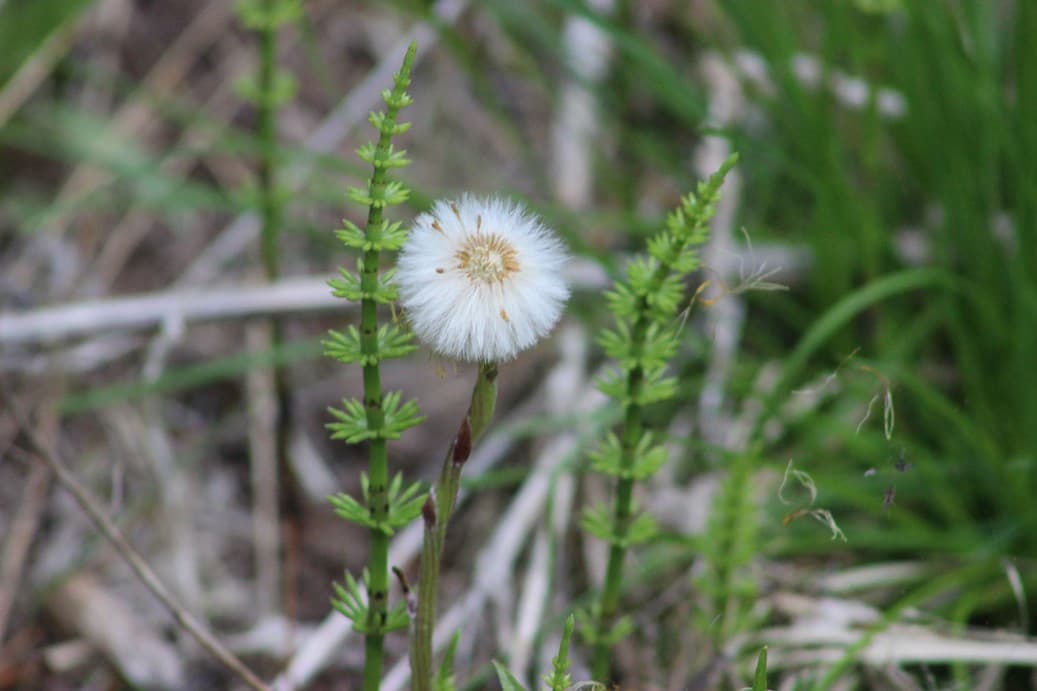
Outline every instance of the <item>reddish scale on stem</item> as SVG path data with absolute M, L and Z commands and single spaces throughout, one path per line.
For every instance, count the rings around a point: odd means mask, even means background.
M 437 520 L 437 515 L 435 501 L 431 492 L 422 507 L 422 515 L 426 528 L 430 529 L 436 526 Z
M 455 465 L 461 465 L 467 462 L 471 452 L 472 446 L 471 426 L 467 416 L 462 423 L 455 441 L 453 449 L 452 460 Z

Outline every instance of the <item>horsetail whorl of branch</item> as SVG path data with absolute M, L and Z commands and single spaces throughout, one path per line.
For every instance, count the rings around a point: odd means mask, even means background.
M 335 296 L 361 303 L 360 328 L 352 324 L 343 331 L 331 331 L 324 343 L 326 354 L 344 363 L 358 363 L 363 369 L 363 399 L 344 399 L 342 408 L 329 411 L 336 420 L 328 425 L 333 437 L 351 443 L 368 443 L 368 472 L 362 475 L 360 499 L 341 493 L 331 499 L 339 516 L 370 528 L 370 554 L 362 585 L 348 573 L 345 586 L 335 585 L 334 606 L 352 621 L 355 629 L 366 636 L 363 690 L 376 691 L 382 680 L 384 634 L 407 628 L 409 621 L 406 602 L 389 609 L 388 540 L 393 533 L 419 516 L 425 499 L 418 484 L 405 486 L 399 474 L 390 480 L 386 442 L 423 421 L 415 400 L 404 401 L 401 392 L 382 392 L 380 362 L 401 357 L 415 349 L 410 335 L 393 323 L 378 324 L 378 307 L 395 302 L 397 291 L 391 271 L 379 273 L 381 254 L 400 250 L 408 235 L 400 222 L 388 222 L 383 215 L 388 207 L 406 202 L 410 192 L 402 182 L 390 179 L 389 172 L 407 165 L 406 152 L 394 150 L 392 138 L 408 130 L 409 124 L 396 122 L 399 111 L 412 102 L 406 92 L 417 45 L 411 44 L 392 88 L 382 93 L 387 110 L 371 114 L 369 120 L 379 134 L 377 142 L 361 146 L 356 153 L 373 168 L 367 186 L 350 188 L 347 196 L 368 209 L 364 228 L 346 219 L 336 234 L 346 247 L 359 252 L 356 272 L 341 270 L 340 277 L 329 282 Z
M 595 679 L 608 682 L 612 646 L 633 628 L 629 618 L 618 618 L 624 556 L 628 548 L 653 538 L 657 526 L 650 514 L 640 512 L 633 501 L 634 483 L 653 475 L 666 460 L 666 448 L 643 426 L 642 413 L 645 406 L 674 397 L 677 391 L 676 379 L 667 374 L 669 363 L 677 354 L 680 342 L 681 310 L 686 301 L 685 277 L 699 266 L 697 247 L 705 242 L 724 178 L 738 158 L 732 155 L 708 181 L 700 183 L 695 193 L 689 194 L 667 218 L 665 228 L 647 242 L 647 254 L 637 257 L 627 266 L 625 278 L 617 281 L 605 298 L 616 325 L 602 333 L 598 341 L 617 366 L 599 382 L 599 388 L 623 407 L 623 421 L 618 433 L 611 433 L 590 455 L 593 470 L 615 478 L 613 506 L 596 506 L 585 511 L 582 523 L 584 530 L 610 545 L 603 590 L 590 612 L 581 617 L 583 635 L 594 648 L 593 669 Z

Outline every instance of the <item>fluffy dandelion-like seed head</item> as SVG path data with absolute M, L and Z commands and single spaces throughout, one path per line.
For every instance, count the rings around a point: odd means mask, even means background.
M 459 360 L 489 362 L 507 360 L 534 344 L 556 324 L 569 293 L 561 273 L 568 256 L 562 244 L 542 222 L 517 205 L 504 199 L 466 196 L 455 202 L 437 201 L 431 211 L 418 217 L 398 261 L 396 278 L 402 303 L 415 334 L 440 354 Z

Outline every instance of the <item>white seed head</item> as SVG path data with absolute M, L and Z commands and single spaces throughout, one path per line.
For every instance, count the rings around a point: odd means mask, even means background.
M 540 339 L 557 323 L 569 292 L 562 275 L 568 256 L 564 246 L 540 220 L 514 203 L 503 199 L 466 196 L 455 202 L 437 201 L 430 212 L 419 216 L 398 259 L 396 279 L 407 318 L 417 336 L 439 354 L 458 360 L 486 362 L 508 360 Z

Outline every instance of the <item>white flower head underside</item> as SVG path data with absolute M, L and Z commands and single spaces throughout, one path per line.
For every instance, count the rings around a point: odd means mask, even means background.
M 455 202 L 437 201 L 430 212 L 419 216 L 399 257 L 396 276 L 402 304 L 415 334 L 439 354 L 458 360 L 486 362 L 508 360 L 543 337 L 557 322 L 569 293 L 562 274 L 568 256 L 562 244 L 540 220 L 512 202 L 503 199 L 466 196 Z

